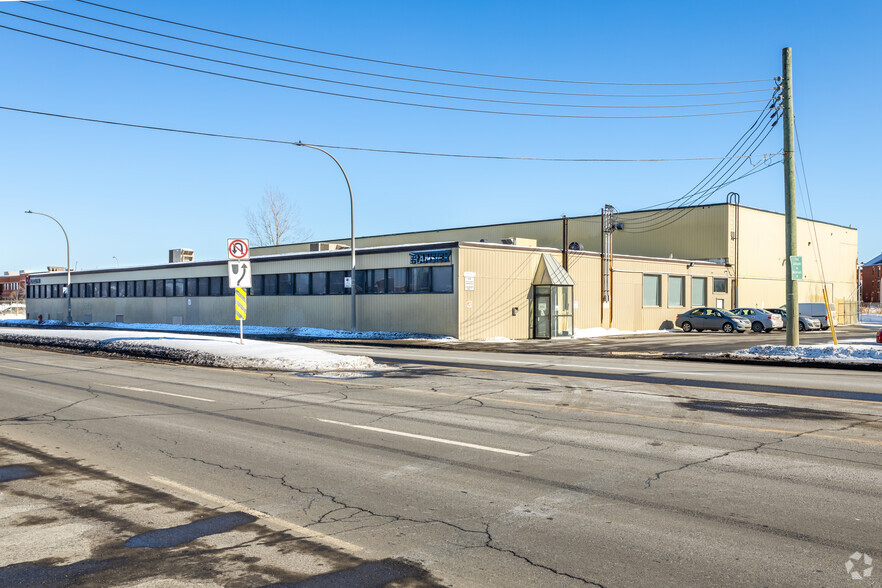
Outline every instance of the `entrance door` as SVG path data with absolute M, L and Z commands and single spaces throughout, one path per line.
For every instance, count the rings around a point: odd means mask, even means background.
M 547 286 L 536 286 L 534 289 L 534 338 L 546 339 L 550 339 L 552 335 L 551 325 L 551 319 L 552 315 L 551 308 L 551 288 Z

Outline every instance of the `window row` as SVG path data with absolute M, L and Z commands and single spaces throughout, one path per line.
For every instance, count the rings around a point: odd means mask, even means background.
M 643 307 L 662 307 L 662 275 L 644 274 L 643 279 Z M 686 307 L 686 276 L 668 276 L 667 293 L 667 307 Z M 690 307 L 707 306 L 707 277 L 691 277 L 691 290 Z M 715 278 L 713 279 L 713 293 L 728 293 L 728 278 Z
M 79 283 L 71 284 L 71 298 L 162 297 L 233 296 L 234 289 L 229 288 L 225 277 L 202 277 L 148 280 Z M 438 293 L 453 293 L 453 265 L 381 269 L 355 270 L 355 294 Z M 328 295 L 349 294 L 349 289 L 345 287 L 345 281 L 350 275 L 350 271 L 266 274 L 252 276 L 252 285 L 247 294 L 254 296 L 299 295 Z M 27 295 L 31 298 L 63 298 L 67 297 L 66 284 L 29 285 Z

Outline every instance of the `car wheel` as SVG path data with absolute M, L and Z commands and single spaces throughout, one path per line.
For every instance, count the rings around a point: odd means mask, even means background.
M 762 323 L 761 323 L 757 321 L 752 323 L 752 330 L 757 333 L 762 333 L 765 329 Z
M 831 327 L 827 326 L 829 327 L 822 327 L 822 330 L 826 330 L 825 331 L 829 329 Z
M 806 331 L 804 323 L 800 322 L 799 325 L 799 331 Z
M 728 333 L 732 333 L 735 329 L 732 323 L 727 322 L 723 324 L 722 328 L 723 332 Z
M 695 329 L 695 331 L 699 333 L 703 332 L 703 329 Z
M 690 322 L 684 322 L 681 326 L 682 330 L 687 333 L 692 331 L 693 328 Z

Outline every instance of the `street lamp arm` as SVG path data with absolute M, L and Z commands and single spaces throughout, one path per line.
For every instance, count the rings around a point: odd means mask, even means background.
M 26 210 L 25 213 L 39 215 L 47 217 L 56 222 L 61 229 L 64 235 L 66 241 L 67 257 L 66 267 L 67 275 L 67 322 L 72 323 L 71 300 L 71 279 L 70 256 L 70 248 L 68 235 L 62 224 L 55 218 L 48 214 L 37 212 L 30 210 Z
M 307 147 L 322 152 L 332 159 L 340 170 L 347 185 L 350 199 L 350 209 L 351 231 L 350 241 L 351 257 L 351 331 L 356 331 L 357 322 L 356 317 L 356 296 L 355 278 L 356 266 L 355 243 L 354 235 L 355 231 L 354 226 L 354 200 L 353 193 L 349 179 L 344 169 L 338 160 L 329 152 L 322 148 L 309 144 L 298 141 L 292 144 L 301 147 Z

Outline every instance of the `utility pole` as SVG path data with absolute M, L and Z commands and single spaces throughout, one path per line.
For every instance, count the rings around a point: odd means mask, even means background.
M 783 150 L 785 201 L 785 236 L 786 302 L 787 319 L 786 324 L 786 346 L 799 346 L 799 331 L 798 282 L 793 278 L 792 259 L 797 253 L 797 230 L 794 139 L 791 48 L 787 47 L 782 52 L 783 75 L 782 86 L 782 96 L 784 127 L 783 137 L 784 141 Z

